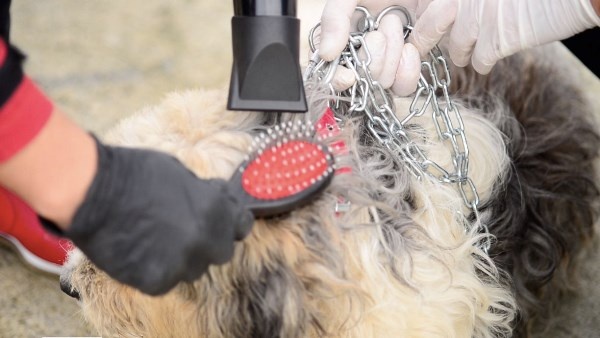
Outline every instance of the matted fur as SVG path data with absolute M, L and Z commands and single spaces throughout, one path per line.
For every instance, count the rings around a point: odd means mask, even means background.
M 545 284 L 556 274 L 550 273 L 532 288 L 527 271 L 515 267 L 538 271 L 548 264 L 529 252 L 532 246 L 511 245 L 519 231 L 533 234 L 525 238 L 532 243 L 537 243 L 535 217 L 519 218 L 520 209 L 501 204 L 515 199 L 534 216 L 545 210 L 544 235 L 553 236 L 540 247 L 561 250 L 552 245 L 554 238 L 566 250 L 548 253 L 562 261 L 575 254 L 583 239 L 591 234 L 591 188 L 577 193 L 580 176 L 586 183 L 592 172 L 574 170 L 574 163 L 565 163 L 558 172 L 564 180 L 572 178 L 571 190 L 556 190 L 551 182 L 544 179 L 546 161 L 534 167 L 515 165 L 520 157 L 536 163 L 546 158 L 524 141 L 529 134 L 526 122 L 521 129 L 517 120 L 536 119 L 535 128 L 546 125 L 540 111 L 517 98 L 505 105 L 506 92 L 498 91 L 494 105 L 478 103 L 491 101 L 476 87 L 461 91 L 465 98 L 471 98 L 461 110 L 470 147 L 470 172 L 485 207 L 481 221 L 493 222 L 490 229 L 498 238 L 492 256 L 501 267 L 513 274 L 515 288 L 490 257 L 473 245 L 481 236 L 465 229 L 467 211 L 455 187 L 414 178 L 403 168 L 395 168 L 384 150 L 365 139 L 363 121 L 345 120 L 342 138 L 351 151 L 340 163 L 352 167 L 352 174 L 340 174 L 318 200 L 281 218 L 257 221 L 250 235 L 238 245 L 231 263 L 211 267 L 208 273 L 195 283 L 182 284 L 163 297 L 149 297 L 113 281 L 74 250 L 62 279 L 80 293 L 84 315 L 105 337 L 487 337 L 510 336 L 517 317 L 515 295 L 528 297 L 524 307 L 528 315 L 541 300 L 540 289 L 566 286 L 562 283 Z M 169 96 L 160 106 L 146 109 L 122 122 L 105 137 L 106 141 L 124 146 L 148 147 L 172 153 L 200 176 L 228 178 L 243 157 L 253 135 L 274 121 L 259 113 L 226 112 L 224 92 L 192 91 Z M 429 117 L 420 117 L 410 131 L 429 157 L 450 168 L 449 150 L 441 146 Z M 581 194 L 570 203 L 581 208 L 567 216 L 581 216 L 572 235 L 561 237 L 547 229 L 571 227 L 562 213 L 545 203 L 551 191 L 565 204 L 571 192 Z M 598 136 L 586 125 L 586 135 L 569 138 L 567 150 L 550 143 L 546 150 L 561 159 L 570 156 L 589 161 L 594 157 L 587 144 L 578 147 L 574 141 L 591 141 Z M 337 216 L 333 208 L 341 196 L 352 203 L 351 211 Z M 485 91 L 502 88 L 504 79 L 490 78 Z M 410 99 L 396 99 L 397 112 L 407 112 Z M 512 67 L 536 68 L 532 64 L 516 58 Z M 317 104 L 311 108 L 312 120 L 324 109 Z M 567 110 L 556 110 L 557 117 L 568 120 Z M 571 130 L 582 135 L 579 122 Z M 577 120 L 585 120 L 583 108 Z M 535 78 L 532 84 L 541 84 L 542 80 Z M 456 77 L 455 84 L 467 83 Z M 299 118 L 282 115 L 278 119 Z M 494 72 L 504 72 L 501 65 Z

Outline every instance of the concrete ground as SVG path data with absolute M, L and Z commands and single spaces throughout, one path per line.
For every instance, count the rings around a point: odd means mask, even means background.
M 184 0 L 178 1 L 156 0 L 129 0 L 125 1 L 13 0 L 13 41 L 29 54 L 26 71 L 39 83 L 61 108 L 82 126 L 97 133 L 105 131 L 119 119 L 147 105 L 157 104 L 168 91 L 194 87 L 223 88 L 227 87 L 231 64 L 229 19 L 232 12 L 230 1 Z M 0 246 L 0 337 L 89 336 L 95 335 L 82 321 L 76 303 L 60 292 L 57 278 L 35 272 L 25 267 L 11 250 Z M 578 296 L 566 301 L 556 320 L 543 337 L 597 337 L 600 330 L 600 324 L 596 319 L 600 313 L 600 266 L 596 263 L 600 257 L 600 250 L 594 249 L 582 270 L 584 279 Z M 572 65 L 574 77 L 580 77 L 591 99 L 600 107 L 600 81 L 580 66 L 568 52 L 562 50 L 558 57 Z M 322 0 L 299 0 L 301 13 L 310 11 L 309 5 L 322 5 Z M 314 16 L 302 24 L 304 32 L 319 19 Z

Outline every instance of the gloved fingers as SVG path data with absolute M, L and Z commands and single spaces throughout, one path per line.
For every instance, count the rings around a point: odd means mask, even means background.
M 338 66 L 332 80 L 332 85 L 335 91 L 343 91 L 351 87 L 356 81 L 356 77 L 353 71 L 347 68 L 342 66 Z
M 476 16 L 471 13 L 478 13 L 473 11 L 476 9 L 477 4 L 461 2 L 456 15 L 456 19 L 451 31 L 448 49 L 450 57 L 455 65 L 461 67 L 467 66 L 471 60 L 471 56 L 479 35 L 480 29 Z
M 148 274 L 148 271 L 144 271 L 143 278 L 141 279 L 129 282 L 130 281 L 119 281 L 125 284 L 129 285 L 139 290 L 143 293 L 153 296 L 157 296 L 165 294 L 169 291 L 176 285 L 178 281 L 174 279 L 167 281 L 164 275 L 158 275 L 152 273 Z
M 196 262 L 192 262 L 189 264 L 190 268 L 188 268 L 182 278 L 182 281 L 187 282 L 192 282 L 196 280 L 202 276 L 208 269 L 208 264 L 203 260 L 197 260 Z
M 319 51 L 321 58 L 327 61 L 331 61 L 339 56 L 347 43 L 351 25 L 351 19 L 357 5 L 357 0 L 328 0 L 323 11 L 321 19 L 321 27 Z
M 415 19 L 416 18 L 418 20 L 433 1 L 434 0 L 416 0 L 417 2 L 415 13 L 413 13 L 413 20 Z M 413 27 L 415 23 L 414 21 L 413 21 Z
M 533 15 L 520 15 L 520 10 L 526 10 L 520 7 L 521 3 L 514 2 L 492 3 L 483 8 L 479 34 L 477 41 L 474 47 L 471 62 L 474 68 L 478 73 L 483 74 L 489 73 L 497 61 L 531 45 L 529 41 L 533 37 L 534 40 L 538 38 L 532 27 L 529 34 L 522 35 L 525 26 L 526 25 L 518 20 L 523 16 L 530 17 Z
M 385 36 L 385 53 L 383 61 L 382 69 L 378 78 L 380 83 L 383 88 L 389 88 L 393 85 L 404 45 L 403 28 L 403 24 L 399 16 L 393 15 L 387 15 L 382 19 L 378 30 Z
M 109 276 L 122 283 L 133 287 L 148 295 L 156 296 L 164 294 L 171 290 L 181 279 L 181 278 L 188 270 L 190 264 L 186 264 L 184 260 L 177 259 L 178 256 L 164 250 L 156 250 L 153 252 L 146 251 L 141 254 L 145 254 L 143 258 L 127 259 L 129 262 L 125 264 L 121 264 L 121 269 L 115 271 L 113 262 L 108 261 L 110 255 L 106 257 L 102 261 L 98 262 L 92 260 L 98 267 L 106 272 Z M 118 257 L 112 257 L 113 260 Z
M 369 9 L 370 12 L 375 16 L 388 7 L 393 6 L 401 6 L 407 9 L 412 15 L 419 14 L 418 10 L 423 2 L 430 2 L 433 0 L 359 0 L 358 3 L 359 6 L 363 6 Z
M 221 265 L 230 261 L 234 252 L 234 242 L 232 239 L 233 233 L 232 229 L 224 230 L 223 237 L 219 238 L 219 234 L 214 233 L 218 230 L 214 229 L 213 230 L 212 238 L 206 238 L 207 243 L 203 243 L 203 248 L 198 247 L 199 249 L 197 254 L 190 256 L 191 260 L 195 257 L 198 261 L 202 260 L 206 262 L 206 257 L 210 257 L 210 264 Z M 221 224 L 225 227 L 229 227 L 232 224 Z M 194 261 L 190 261 L 190 265 L 196 264 Z M 215 238 L 220 239 L 216 245 Z
M 168 277 L 165 277 L 165 274 L 158 275 L 153 278 L 149 278 L 148 270 L 152 269 L 147 269 L 142 276 L 143 280 L 136 283 L 130 284 L 144 293 L 149 295 L 156 296 L 164 295 L 172 289 L 181 281 L 181 277 L 184 272 L 182 271 L 179 273 L 175 273 Z M 173 272 L 171 270 L 167 272 Z
M 230 191 L 229 182 L 221 179 L 197 179 L 198 187 L 195 189 L 203 195 L 208 204 L 196 211 L 201 216 L 205 213 L 205 221 L 219 225 L 214 228 L 216 238 L 223 238 L 228 244 L 232 239 L 239 240 L 245 238 L 250 231 L 254 222 L 254 215 L 240 202 L 239 198 Z M 197 207 L 200 207 L 202 200 L 195 201 Z M 209 215 L 206 211 L 212 211 Z
M 450 29 L 456 17 L 458 4 L 456 0 L 439 0 L 433 2 L 424 10 L 422 14 L 416 22 L 409 41 L 418 49 L 422 57 L 426 55 L 442 38 Z
M 478 40 L 474 48 L 473 53 L 471 58 L 471 62 L 474 69 L 479 73 L 484 75 L 489 73 L 498 60 L 513 53 L 515 53 L 511 51 L 504 55 L 500 50 L 496 50 L 495 47 L 500 45 L 496 43 L 498 36 L 491 34 L 484 34 L 489 38 L 484 40 Z
M 239 213 L 233 221 L 235 222 L 234 234 L 234 238 L 236 241 L 240 241 L 244 239 L 250 232 L 253 226 L 255 220 L 254 216 L 248 209 L 241 207 Z
M 419 52 L 415 46 L 410 43 L 405 43 L 395 77 L 395 81 L 392 87 L 393 92 L 400 96 L 405 96 L 409 95 L 415 91 L 421 71 L 420 57 Z
M 386 39 L 383 33 L 379 31 L 374 31 L 366 34 L 365 39 L 365 46 L 359 50 L 359 57 L 363 60 L 368 60 L 370 57 L 370 63 L 368 67 L 370 72 L 373 79 L 377 80 L 381 74 L 384 66 L 385 59 L 386 53 L 385 54 L 386 46 Z M 367 49 L 368 51 L 368 56 L 367 53 Z

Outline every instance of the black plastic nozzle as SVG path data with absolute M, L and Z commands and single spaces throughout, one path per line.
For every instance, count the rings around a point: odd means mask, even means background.
M 290 16 L 295 17 L 297 8 L 296 1 L 294 0 L 234 0 L 234 14 L 237 16 Z
M 307 107 L 299 61 L 299 48 L 300 22 L 296 17 L 296 0 L 234 0 L 234 7 L 235 15 L 232 19 L 233 64 L 229 91 L 228 109 L 235 110 L 306 112 Z

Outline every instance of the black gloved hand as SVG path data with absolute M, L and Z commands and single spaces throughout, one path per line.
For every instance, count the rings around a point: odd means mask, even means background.
M 254 218 L 229 192 L 225 180 L 201 180 L 173 157 L 154 151 L 106 146 L 97 141 L 99 158 L 98 171 L 84 201 L 75 214 L 72 224 L 65 234 L 84 252 L 91 261 L 115 279 L 152 295 L 164 294 L 181 281 L 193 281 L 203 274 L 210 264 L 223 264 L 233 256 L 234 241 L 243 239 L 250 231 Z

